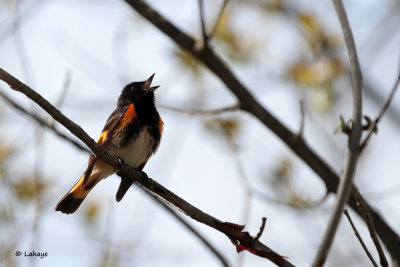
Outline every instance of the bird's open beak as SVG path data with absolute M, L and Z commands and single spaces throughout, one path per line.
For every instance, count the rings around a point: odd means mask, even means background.
M 151 86 L 151 83 L 155 75 L 155 73 L 149 77 L 144 83 L 143 85 L 143 89 L 151 92 L 155 91 L 155 90 L 160 87 L 158 86 L 149 87 Z

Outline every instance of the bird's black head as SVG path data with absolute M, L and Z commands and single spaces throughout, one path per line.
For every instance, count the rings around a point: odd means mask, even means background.
M 124 87 L 118 101 L 118 104 L 121 105 L 132 103 L 136 105 L 154 105 L 154 91 L 160 86 L 155 86 L 151 87 L 151 83 L 155 74 L 153 74 L 145 81 L 138 82 L 134 82 L 130 83 Z

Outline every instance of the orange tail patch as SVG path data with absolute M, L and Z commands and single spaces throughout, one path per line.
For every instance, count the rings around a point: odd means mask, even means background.
M 70 214 L 76 211 L 79 207 L 87 195 L 94 186 L 94 185 L 99 181 L 95 180 L 91 183 L 90 183 L 86 186 L 82 186 L 83 182 L 85 179 L 85 175 L 83 175 L 70 191 L 59 201 L 55 209 L 56 211 L 60 211 L 67 214 Z

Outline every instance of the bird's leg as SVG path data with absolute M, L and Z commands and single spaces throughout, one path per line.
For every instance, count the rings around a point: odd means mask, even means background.
M 119 163 L 117 167 L 113 169 L 115 170 L 114 171 L 118 174 L 119 174 L 120 170 L 121 169 L 124 164 L 125 166 L 125 164 L 122 158 L 118 157 L 117 158 L 117 159 Z

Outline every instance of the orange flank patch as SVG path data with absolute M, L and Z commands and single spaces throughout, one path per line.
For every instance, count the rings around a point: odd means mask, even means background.
M 137 116 L 134 104 L 130 104 L 127 109 L 120 122 L 116 129 L 117 130 L 118 130 L 124 127 L 130 123 L 135 119 L 137 119 Z
M 71 193 L 79 189 L 81 186 L 84 180 L 85 176 L 84 174 L 75 185 L 69 192 Z
M 159 115 L 159 122 L 158 126 L 160 134 L 163 132 L 163 125 L 164 125 L 163 121 Z
M 103 131 L 100 135 L 100 136 L 97 141 L 97 143 L 103 143 L 106 139 L 108 131 L 107 130 Z

